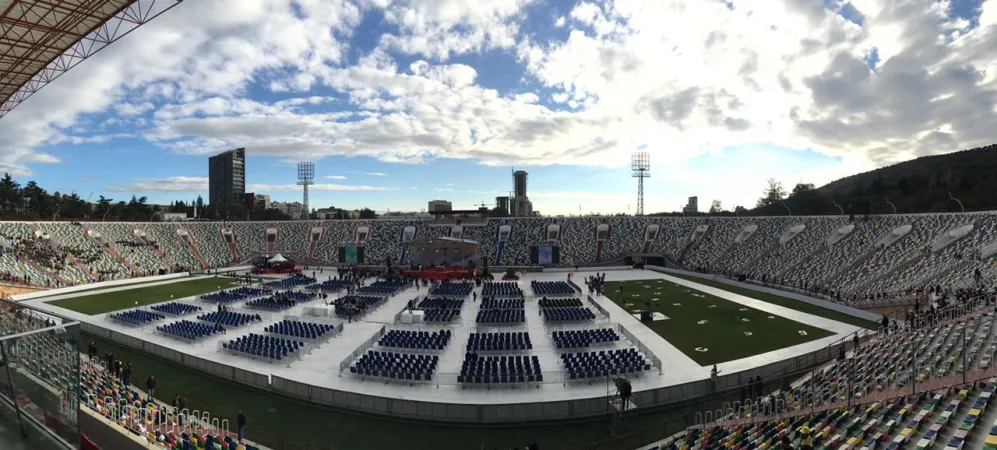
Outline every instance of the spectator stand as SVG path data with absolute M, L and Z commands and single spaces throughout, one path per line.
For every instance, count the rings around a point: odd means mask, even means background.
M 150 306 L 150 310 L 173 317 L 181 317 L 196 313 L 203 311 L 202 307 L 195 304 L 183 301 L 174 301 Z
M 369 349 L 373 348 L 380 339 L 382 337 L 387 333 L 387 326 L 382 326 L 381 329 L 360 345 L 340 363 L 339 372 L 340 378 L 346 370 L 350 367 L 353 362 L 366 353 Z
M 311 349 L 305 342 L 297 339 L 266 334 L 249 333 L 232 340 L 218 342 L 218 352 L 225 352 L 272 364 L 277 363 L 285 363 L 289 368 L 292 362 L 299 360 L 304 354 L 310 353 Z
M 112 321 L 131 326 L 144 328 L 147 325 L 166 319 L 166 315 L 153 311 L 141 309 L 132 309 L 132 310 L 110 313 L 105 316 L 105 320 Z
M 458 282 L 444 281 L 439 284 L 435 285 L 430 289 L 430 293 L 433 297 L 442 298 L 458 298 L 463 299 L 470 295 L 474 289 L 474 284 L 471 282 Z
M 488 297 L 499 298 L 524 298 L 524 291 L 519 287 L 519 283 L 515 281 L 500 281 L 498 282 L 484 282 L 482 289 L 482 298 Z
M 313 317 L 307 317 L 292 315 L 285 315 L 281 321 L 267 326 L 264 330 L 264 332 L 280 337 L 291 338 L 301 340 L 316 348 L 320 347 L 324 343 L 340 335 L 344 330 L 344 322 L 337 320 L 324 319 Z M 283 323 L 292 323 L 291 327 L 282 326 Z

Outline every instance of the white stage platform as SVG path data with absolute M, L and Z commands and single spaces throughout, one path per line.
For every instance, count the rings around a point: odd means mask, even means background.
M 89 316 L 50 305 L 46 302 L 78 294 L 24 301 L 29 305 L 67 317 L 90 323 L 190 354 L 264 375 L 275 375 L 298 382 L 343 391 L 397 399 L 456 404 L 509 404 L 536 403 L 607 396 L 607 384 L 601 381 L 546 384 L 539 387 L 497 388 L 462 387 L 454 385 L 420 384 L 412 385 L 358 378 L 346 371 L 340 377 L 339 364 L 386 324 L 391 329 L 432 329 L 440 326 L 393 324 L 395 315 L 404 309 L 410 299 L 429 295 L 425 288 L 410 288 L 389 299 L 361 320 L 345 324 L 344 332 L 292 363 L 290 367 L 258 361 L 218 351 L 218 343 L 252 332 L 261 333 L 264 327 L 289 315 L 303 316 L 306 308 L 320 306 L 321 300 L 312 301 L 274 315 L 263 323 L 231 330 L 225 335 L 211 337 L 197 344 L 188 344 L 153 333 L 155 325 L 136 328 L 105 320 L 105 315 Z M 789 309 L 648 270 L 606 271 L 606 280 L 664 280 L 677 283 L 751 307 L 833 332 L 833 336 L 743 359 L 719 364 L 719 370 L 728 374 L 820 350 L 856 331 L 857 327 Z M 478 327 L 475 321 L 480 302 L 480 289 L 477 289 L 479 301 L 466 300 L 459 322 L 449 326 L 453 332 L 452 341 L 441 354 L 438 373 L 459 374 L 469 334 L 473 332 L 508 331 L 528 331 L 534 346 L 532 354 L 538 356 L 543 372 L 558 372 L 562 371 L 558 354 L 546 332 L 536 301 L 526 303 L 526 324 L 516 327 Z M 643 342 L 663 362 L 664 374 L 653 370 L 631 381 L 634 393 L 708 378 L 710 368 L 699 365 L 607 298 L 601 297 L 593 299 L 612 314 L 613 322 L 618 323 Z M 530 294 L 530 280 L 554 281 L 566 279 L 566 273 L 538 273 L 528 275 L 519 282 L 526 293 Z M 595 273 L 582 271 L 575 274 L 577 284 L 583 285 L 583 277 Z M 632 347 L 625 340 L 615 344 L 617 348 Z M 207 311 L 213 310 L 213 304 L 198 302 Z M 611 324 L 599 314 L 596 324 Z M 564 329 L 593 328 L 592 324 Z M 336 270 L 319 275 L 321 281 Z M 238 302 L 231 307 L 237 311 L 242 302 Z M 100 291 L 94 291 L 77 295 L 91 295 Z M 171 323 L 174 318 L 156 324 Z

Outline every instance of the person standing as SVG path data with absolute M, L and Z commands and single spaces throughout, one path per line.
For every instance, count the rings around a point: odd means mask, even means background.
M 156 387 L 156 381 L 153 375 L 150 375 L 146 382 L 146 385 L 149 399 L 152 401 L 155 399 L 154 395 Z
M 237 426 L 238 441 L 242 442 L 244 438 L 244 432 L 246 424 L 246 418 L 244 414 L 242 409 L 238 409 Z

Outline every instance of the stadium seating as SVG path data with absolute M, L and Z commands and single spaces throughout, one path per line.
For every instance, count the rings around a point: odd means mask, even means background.
M 392 281 L 377 281 L 370 285 L 364 286 L 357 290 L 359 294 L 370 295 L 392 295 L 401 290 L 409 286 L 410 282 Z
M 544 308 L 540 310 L 546 323 L 563 322 L 579 322 L 595 320 L 596 316 L 589 308 Z
M 165 315 L 154 312 L 139 310 L 131 310 L 122 312 L 109 314 L 107 318 L 131 325 L 141 325 L 165 319 Z
M 309 285 L 305 287 L 306 290 L 323 292 L 328 293 L 338 292 L 347 288 L 350 284 L 349 280 L 337 279 L 332 279 L 323 282 Z
M 483 284 L 482 295 L 484 297 L 523 297 L 524 294 L 522 290 L 516 282 L 487 282 Z
M 509 351 L 532 350 L 533 346 L 528 333 L 526 332 L 504 332 L 500 333 L 471 333 L 466 346 L 467 352 L 488 352 Z
M 538 306 L 541 308 L 555 308 L 576 307 L 580 307 L 584 306 L 582 300 L 575 298 L 559 298 L 553 299 L 543 298 L 538 301 Z
M 372 350 L 366 353 L 350 367 L 350 372 L 357 375 L 409 381 L 430 381 L 437 368 L 439 361 L 439 355 L 430 355 L 390 352 L 384 352 Z
M 92 222 L 87 224 L 87 229 L 100 234 L 108 246 L 139 272 L 154 274 L 161 270 L 172 270 L 170 264 L 156 252 L 155 247 L 148 245 L 137 238 L 131 224 L 108 222 Z
M 475 321 L 480 324 L 517 324 L 525 322 L 525 311 L 521 309 L 517 310 L 509 309 L 492 309 L 484 310 L 479 310 Z
M 572 286 L 564 281 L 539 281 L 533 280 L 531 283 L 531 288 L 534 294 L 534 295 L 547 296 L 570 296 L 578 294 Z
M 202 295 L 198 298 L 203 301 L 215 303 L 224 303 L 228 304 L 267 294 L 265 290 L 253 288 L 244 287 L 242 288 L 231 289 Z
M 203 309 L 199 306 L 182 303 L 171 302 L 152 306 L 151 309 L 164 314 L 179 316 L 201 311 Z
M 562 353 L 560 356 L 568 378 L 572 380 L 594 378 L 637 373 L 650 370 L 651 366 L 636 349 L 629 348 L 627 349 L 603 350 L 597 352 L 571 353 Z
M 192 341 L 196 341 L 221 332 L 217 327 L 202 323 L 194 322 L 186 320 L 182 320 L 165 325 L 157 326 L 156 330 L 167 335 Z
M 272 362 L 278 362 L 298 356 L 300 351 L 304 349 L 304 342 L 272 336 L 255 334 L 252 333 L 245 336 L 223 343 L 223 348 L 233 352 L 246 354 L 250 356 L 266 359 Z
M 460 310 L 452 309 L 430 309 L 424 311 L 424 316 L 423 320 L 428 323 L 449 323 L 457 320 L 460 316 Z
M 523 309 L 525 306 L 525 299 L 521 298 L 483 298 L 480 304 L 480 309 Z
M 418 303 L 417 307 L 424 310 L 429 309 L 451 309 L 458 310 L 463 307 L 465 300 L 462 299 L 434 298 L 427 297 Z
M 620 336 L 612 328 L 605 328 L 603 329 L 571 330 L 555 331 L 552 334 L 553 341 L 557 349 L 570 349 L 587 348 L 594 344 L 616 342 L 620 341 Z
M 248 308 L 258 309 L 270 311 L 282 311 L 288 309 L 297 305 L 297 302 L 285 297 L 272 296 L 264 298 L 256 299 L 246 302 L 245 306 Z
M 310 340 L 317 340 L 335 332 L 336 327 L 330 324 L 321 324 L 288 320 L 282 321 L 269 325 L 263 330 L 266 332 L 291 337 Z
M 218 222 L 193 222 L 183 224 L 190 233 L 194 239 L 199 254 L 208 266 L 214 268 L 228 266 L 234 259 L 221 234 L 222 224 Z
M 481 356 L 474 353 L 468 353 L 462 365 L 461 372 L 457 379 L 458 383 L 477 384 L 501 384 L 542 382 L 543 378 L 538 356 L 517 355 L 505 356 Z
M 281 289 L 286 290 L 313 284 L 317 281 L 313 278 L 305 276 L 294 276 L 286 278 L 266 282 L 262 285 L 275 289 Z
M 197 319 L 203 321 L 216 323 L 228 327 L 239 327 L 250 323 L 263 321 L 258 315 L 247 314 L 229 311 L 216 311 L 197 316 Z
M 189 244 L 178 234 L 178 230 L 184 227 L 176 224 L 143 224 L 142 231 L 146 232 L 155 240 L 158 247 L 169 260 L 189 271 L 200 270 L 204 268 L 200 261 Z
M 465 297 L 471 294 L 475 285 L 470 282 L 446 282 L 446 281 L 434 286 L 430 291 L 431 294 L 442 297 Z
M 391 330 L 379 339 L 378 345 L 382 347 L 427 350 L 443 350 L 448 344 L 451 338 L 452 334 L 451 330 L 446 329 L 434 332 L 407 330 Z

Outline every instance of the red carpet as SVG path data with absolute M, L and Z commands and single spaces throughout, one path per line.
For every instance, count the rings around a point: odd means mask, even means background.
M 417 270 L 413 270 L 403 271 L 403 275 L 422 279 L 443 280 L 450 278 L 470 278 L 474 276 L 474 270 L 472 269 L 448 267 L 450 268 L 425 268 L 421 271 Z

